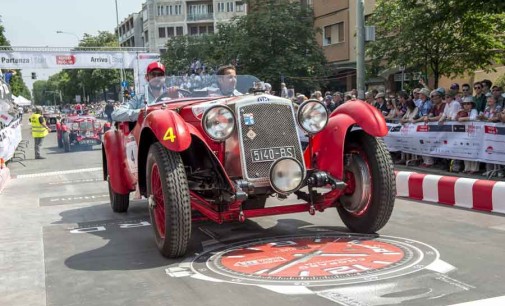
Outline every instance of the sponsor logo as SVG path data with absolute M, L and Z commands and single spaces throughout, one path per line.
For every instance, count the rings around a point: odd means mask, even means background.
M 488 146 L 486 149 L 486 153 L 491 154 L 493 154 L 494 148 L 492 146 Z
M 254 115 L 252 113 L 248 113 L 243 115 L 244 119 L 244 124 L 247 126 L 253 125 L 255 124 Z
M 56 64 L 59 65 L 74 65 L 75 63 L 75 56 L 73 55 L 57 55 L 56 58 Z
M 257 101 L 260 102 L 268 102 L 271 100 L 267 97 L 265 96 L 262 96 L 258 97 Z

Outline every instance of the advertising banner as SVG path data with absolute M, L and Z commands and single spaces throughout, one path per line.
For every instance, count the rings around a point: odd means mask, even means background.
M 448 122 L 441 125 L 434 123 L 430 123 L 426 124 L 422 123 L 401 125 L 402 124 L 388 124 L 389 128 L 389 133 L 384 139 L 390 151 L 400 151 L 408 153 L 451 159 L 478 161 L 505 165 L 505 124 L 501 123 L 473 122 L 461 123 L 463 122 Z
M 132 69 L 138 67 L 137 59 L 141 61 L 145 58 L 154 57 L 159 58 L 159 54 L 153 54 L 136 52 L 120 51 L 69 51 L 71 52 L 55 51 L 50 52 L 44 51 L 0 51 L 0 68 L 7 69 L 21 69 L 25 68 L 40 69 L 49 68 L 53 69 L 58 68 L 67 69 L 71 68 L 78 69 Z
M 21 128 L 21 119 L 16 119 L 18 120 L 13 121 L 10 125 L 0 130 L 0 158 L 2 158 L 6 161 L 10 160 L 13 156 L 15 151 L 22 139 Z

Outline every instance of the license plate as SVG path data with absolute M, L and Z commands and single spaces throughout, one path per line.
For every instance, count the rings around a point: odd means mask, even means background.
M 287 157 L 295 157 L 295 150 L 294 146 L 285 146 L 283 147 L 262 148 L 260 149 L 251 149 L 251 154 L 252 162 L 261 162 L 274 161 L 280 158 Z
M 91 140 L 87 139 L 89 140 L 82 140 L 81 139 L 80 144 L 87 145 L 93 145 L 97 143 L 96 140 Z

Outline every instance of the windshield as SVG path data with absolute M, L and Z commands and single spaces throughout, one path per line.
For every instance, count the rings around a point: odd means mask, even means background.
M 86 131 L 91 130 L 93 130 L 93 122 L 89 121 L 85 121 L 81 122 L 79 126 L 80 126 L 80 130 Z
M 250 92 L 255 88 L 259 90 L 263 89 L 264 85 L 258 78 L 250 75 L 240 75 L 236 76 L 228 75 L 206 75 L 176 76 L 157 77 L 150 79 L 143 89 L 142 93 L 140 97 L 149 104 L 160 102 L 165 102 L 181 98 L 200 97 L 237 96 L 246 94 Z

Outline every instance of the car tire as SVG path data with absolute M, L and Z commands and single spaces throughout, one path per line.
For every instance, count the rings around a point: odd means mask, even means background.
M 127 194 L 121 194 L 117 193 L 112 189 L 110 181 L 110 177 L 108 175 L 107 179 L 108 183 L 109 197 L 112 210 L 117 213 L 126 213 L 129 207 L 129 193 Z
M 70 150 L 70 139 L 69 132 L 64 132 L 62 135 L 62 141 L 63 147 L 65 152 L 69 152 Z
M 162 255 L 168 258 L 175 258 L 185 255 L 191 235 L 191 209 L 189 188 L 184 166 L 179 153 L 170 151 L 165 148 L 159 143 L 155 143 L 150 147 L 147 159 L 146 173 L 147 183 L 147 195 L 149 203 L 149 212 L 154 231 L 156 244 Z
M 344 176 L 345 181 L 348 185 L 344 191 L 344 195 L 339 198 L 340 205 L 337 206 L 338 212 L 344 224 L 353 232 L 366 233 L 375 233 L 387 223 L 391 215 L 394 205 L 396 193 L 396 184 L 393 163 L 391 157 L 383 140 L 369 135 L 361 131 L 356 131 L 347 137 L 351 140 L 346 143 L 345 151 Z

